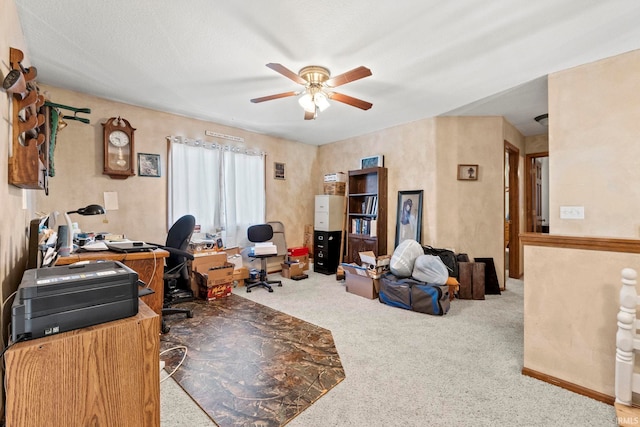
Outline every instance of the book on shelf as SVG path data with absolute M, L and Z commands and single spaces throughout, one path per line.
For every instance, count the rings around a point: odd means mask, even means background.
M 351 223 L 351 233 L 356 234 L 368 235 L 372 237 L 376 237 L 377 235 L 376 229 L 377 223 L 377 219 L 363 218 L 352 218 Z

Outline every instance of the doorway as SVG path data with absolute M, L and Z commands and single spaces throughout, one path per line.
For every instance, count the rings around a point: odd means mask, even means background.
M 537 233 L 549 233 L 549 159 L 548 152 L 541 152 L 539 153 L 527 154 L 525 162 L 526 190 L 526 231 Z
M 507 278 L 521 278 L 520 261 L 520 252 L 519 235 L 520 225 L 518 168 L 519 162 L 520 152 L 518 148 L 504 140 L 505 153 L 504 172 L 504 187 L 505 193 L 504 216 L 505 268 L 505 285 Z

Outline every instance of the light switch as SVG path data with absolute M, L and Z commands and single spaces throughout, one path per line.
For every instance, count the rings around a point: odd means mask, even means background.
M 584 210 L 584 206 L 560 206 L 560 219 L 584 219 L 585 217 Z

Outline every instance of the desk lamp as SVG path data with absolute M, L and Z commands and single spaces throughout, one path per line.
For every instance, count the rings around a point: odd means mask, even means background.
M 76 210 L 66 212 L 64 216 L 67 226 L 67 238 L 64 246 L 61 246 L 58 252 L 59 252 L 61 256 L 65 256 L 73 252 L 73 226 L 71 221 L 69 215 L 75 213 L 85 216 L 92 215 L 104 214 L 106 212 L 102 206 L 95 204 L 91 204 L 83 208 L 80 208 Z

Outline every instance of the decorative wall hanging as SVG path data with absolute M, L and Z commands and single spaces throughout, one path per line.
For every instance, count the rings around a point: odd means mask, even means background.
M 274 165 L 274 179 L 285 180 L 285 163 L 281 163 L 275 162 Z
M 146 177 L 161 177 L 161 164 L 160 155 L 158 154 L 138 153 L 138 175 Z
M 478 180 L 478 164 L 458 164 L 457 180 Z
M 396 248 L 403 240 L 412 239 L 421 243 L 421 229 L 423 190 L 417 190 L 413 191 L 398 191 L 397 219 L 395 245 Z
M 383 155 L 376 155 L 367 157 L 360 159 L 360 168 L 363 169 L 374 167 L 382 167 L 384 166 L 383 161 Z

